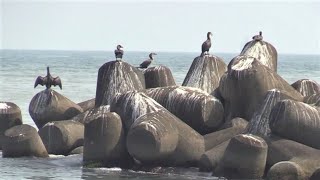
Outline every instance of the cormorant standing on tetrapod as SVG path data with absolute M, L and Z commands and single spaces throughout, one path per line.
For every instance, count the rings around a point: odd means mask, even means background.
M 124 53 L 122 49 L 123 47 L 121 45 L 117 45 L 116 50 L 114 51 L 116 59 L 117 60 L 122 60 L 123 55 Z
M 158 55 L 155 53 L 150 53 L 149 55 L 149 59 L 146 60 L 142 62 L 138 68 L 148 68 L 148 66 L 152 63 L 153 59 L 153 55 Z
M 259 35 L 256 35 L 251 38 L 256 41 L 261 41 L 263 38 L 262 33 L 263 32 L 259 31 Z
M 211 42 L 212 34 L 213 33 L 209 32 L 207 34 L 207 39 L 204 43 L 203 41 L 202 47 L 202 51 L 201 56 L 207 55 L 209 54 L 209 50 L 211 47 Z
M 38 84 L 43 85 L 41 86 L 45 85 L 48 90 L 49 88 L 50 90 L 51 86 L 56 86 L 58 85 L 62 90 L 62 85 L 61 80 L 58 75 L 56 78 L 54 78 L 52 77 L 49 70 L 49 67 L 47 67 L 47 76 L 44 77 L 38 76 L 35 82 L 34 88 L 36 88 Z

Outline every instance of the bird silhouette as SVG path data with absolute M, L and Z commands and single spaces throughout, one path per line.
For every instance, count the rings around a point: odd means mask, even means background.
M 207 40 L 203 42 L 202 47 L 202 51 L 201 56 L 203 56 L 207 54 L 209 54 L 209 50 L 211 47 L 211 42 L 212 34 L 213 33 L 209 32 L 207 34 Z
M 50 71 L 48 66 L 47 69 L 47 76 L 44 77 L 38 76 L 35 82 L 34 87 L 35 89 L 39 83 L 40 85 L 44 86 L 45 85 L 47 89 L 50 89 L 52 85 L 53 86 L 59 86 L 61 90 L 62 89 L 62 85 L 61 80 L 58 76 L 54 78 L 51 76 Z
M 117 60 L 121 60 L 123 56 L 124 52 L 122 49 L 123 47 L 121 45 L 117 45 L 116 50 L 114 51 L 116 59 Z
M 154 53 L 150 53 L 149 55 L 149 59 L 146 60 L 142 62 L 138 68 L 148 68 L 148 66 L 152 63 L 153 59 L 154 61 L 153 56 L 158 54 Z

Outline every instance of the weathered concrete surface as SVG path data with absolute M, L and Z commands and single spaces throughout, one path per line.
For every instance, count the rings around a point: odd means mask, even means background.
M 72 118 L 71 120 L 73 120 L 81 123 L 84 124 L 89 121 L 90 121 L 95 118 L 99 116 L 101 116 L 101 114 L 106 114 L 104 113 L 110 112 L 110 105 L 101 105 L 103 106 L 96 107 L 86 111 Z
M 146 90 L 146 94 L 155 100 L 164 107 L 168 110 L 186 123 L 201 134 L 205 134 L 209 132 L 212 132 L 222 125 L 223 121 L 224 110 L 222 104 L 219 100 L 205 92 L 199 89 L 195 88 L 179 86 L 169 86 L 171 87 L 154 88 Z
M 142 164 L 152 166 L 182 166 L 186 167 L 191 166 L 195 166 L 198 162 L 205 149 L 204 144 L 204 140 L 202 136 L 194 130 L 172 114 L 164 109 L 159 111 L 145 114 L 145 115 L 139 117 L 133 124 L 128 132 L 127 141 L 127 148 L 132 157 L 141 162 Z
M 4 132 L 8 129 L 14 126 L 23 124 L 22 123 L 21 109 L 15 104 L 11 102 L 1 102 L 0 100 L 0 151 L 2 147 L 2 143 L 4 139 Z
M 213 172 L 218 165 L 219 165 L 230 142 L 230 139 L 227 140 L 205 152 L 201 157 L 199 161 L 199 165 L 200 171 Z
M 39 134 L 49 154 L 64 155 L 68 155 L 70 151 L 71 151 L 77 147 L 82 146 L 83 146 L 84 129 L 84 125 L 82 123 L 71 120 L 67 120 L 63 121 L 55 121 L 47 123 L 46 125 L 39 129 Z
M 268 180 L 278 180 L 282 179 L 295 180 L 305 180 L 309 179 L 305 176 L 304 172 L 301 167 L 297 164 L 293 162 L 289 161 L 281 161 L 272 166 L 268 172 L 266 178 Z
M 222 158 L 220 163 L 218 165 L 214 170 L 214 174 L 223 176 L 228 178 L 232 178 L 259 179 L 263 177 L 265 169 L 267 156 L 268 146 L 266 142 L 260 137 L 249 134 L 241 134 L 232 138 L 229 143 Z
M 84 112 L 91 109 L 95 107 L 95 98 L 93 98 L 79 103 L 77 104 L 83 109 L 83 113 Z
M 95 116 L 91 116 L 90 120 L 86 122 L 85 126 L 84 137 L 84 147 L 83 162 L 85 166 L 92 164 L 100 164 L 101 166 L 108 167 L 121 166 L 119 167 L 127 166 L 133 162 L 126 149 L 126 141 L 124 131 L 122 126 L 122 122 L 119 115 L 113 112 L 104 112 L 98 114 Z
M 225 101 L 224 106 L 226 120 L 229 120 L 235 117 L 240 117 L 248 120 L 252 118 L 254 112 L 258 109 L 258 105 L 263 102 L 264 97 L 268 90 L 277 89 L 281 91 L 285 91 L 289 96 L 295 99 L 303 99 L 302 95 L 298 92 L 283 79 L 277 74 L 269 68 L 263 65 L 256 59 L 252 57 L 246 56 L 237 56 L 229 63 L 228 68 L 228 72 L 223 75 L 220 82 L 219 90 L 221 94 Z
M 33 127 L 29 125 L 23 124 L 25 125 L 18 125 L 6 130 L 4 136 L 5 136 L 5 140 L 3 141 L 2 148 L 2 156 L 5 157 L 16 157 L 27 156 L 44 157 L 48 157 L 48 153 L 36 129 Z
M 267 163 L 269 167 L 270 167 L 279 162 L 284 161 L 289 161 L 294 162 L 300 166 L 308 179 L 319 166 L 320 168 L 320 150 L 315 149 L 313 148 L 294 141 L 286 139 L 281 138 L 273 135 L 270 138 L 266 138 L 266 142 L 268 143 L 268 152 Z
M 211 56 L 202 56 L 204 57 L 199 56 L 194 59 L 192 64 L 186 76 L 182 85 L 185 86 L 193 87 L 201 89 L 206 92 L 210 94 L 211 93 L 219 86 L 219 82 L 222 75 L 226 72 L 227 68 L 226 65 L 222 59 L 216 56 L 209 55 Z
M 319 94 L 320 92 L 320 85 L 315 81 L 308 79 L 302 79 L 295 82 L 291 85 L 293 87 L 305 97 L 315 94 Z
M 79 114 L 83 111 L 80 106 L 76 104 L 67 98 L 55 91 L 51 89 L 46 89 L 36 94 L 32 99 L 29 106 L 29 111 L 30 115 L 35 123 L 39 129 L 45 125 L 47 123 L 53 121 L 57 121 L 69 119 Z
M 204 135 L 205 146 L 205 150 L 207 151 L 220 144 L 230 139 L 235 136 L 244 132 L 247 126 L 248 122 L 245 120 L 241 118 L 235 118 L 228 122 L 229 125 L 225 125 L 224 124 L 225 128 L 215 132 L 213 132 L 209 134 Z
M 159 111 L 165 108 L 163 107 L 154 100 L 142 92 L 135 92 L 131 91 L 123 94 L 117 94 L 114 99 L 111 105 L 110 106 L 110 111 L 112 112 L 116 112 L 121 118 L 124 127 L 126 132 L 127 132 L 136 119 L 145 114 Z
M 268 90 L 263 101 L 259 106 L 259 108 L 255 111 L 253 116 L 248 125 L 246 132 L 252 134 L 262 137 L 266 137 L 266 136 L 270 135 L 271 131 L 269 125 L 269 116 L 273 107 L 279 102 L 282 100 L 287 99 L 295 99 L 289 95 L 288 94 L 288 93 L 284 91 L 280 91 L 276 89 Z
M 146 69 L 143 71 L 145 79 L 146 87 L 147 88 L 152 88 L 161 87 L 172 86 L 176 85 L 175 81 L 172 75 L 171 71 L 168 67 L 161 65 L 159 66 L 151 67 Z
M 308 103 L 306 104 L 311 104 L 316 106 L 320 106 L 320 93 L 316 94 L 315 94 L 305 97 L 303 102 Z
M 262 40 L 260 41 L 253 40 L 247 43 L 246 43 L 240 55 L 250 56 L 255 58 L 261 62 L 261 63 L 275 72 L 277 72 L 277 52 L 273 45 L 267 42 Z
M 124 93 L 130 91 L 137 90 L 137 91 L 145 89 L 145 83 L 144 76 L 141 71 L 129 64 L 123 61 L 111 61 L 106 63 L 99 68 L 97 83 L 95 103 L 95 106 L 98 107 L 102 105 L 110 105 L 112 100 L 117 93 Z
M 283 100 L 276 104 L 272 110 L 270 114 L 270 127 L 273 133 L 277 134 L 281 136 L 301 143 L 315 148 L 320 149 L 320 144 L 318 140 L 320 139 L 320 107 L 312 106 L 304 103 L 291 100 Z
M 142 92 L 126 92 L 128 93 L 116 95 L 111 105 L 110 110 L 119 114 L 123 123 L 124 131 L 128 133 L 127 138 L 127 145 L 128 151 L 133 158 L 144 165 L 186 166 L 195 165 L 200 158 L 200 157 L 204 152 L 204 141 L 202 136 L 159 104 L 154 100 Z
M 82 154 L 83 154 L 83 146 L 80 146 L 76 148 L 71 151 L 68 155 Z

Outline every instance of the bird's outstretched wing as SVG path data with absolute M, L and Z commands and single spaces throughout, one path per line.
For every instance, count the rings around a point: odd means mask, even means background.
M 62 89 L 62 85 L 61 80 L 58 75 L 55 79 L 54 77 L 53 80 L 52 85 L 57 86 L 57 84 L 60 88 L 61 89 Z
M 35 89 L 38 84 L 39 84 L 43 86 L 44 85 L 47 83 L 47 77 L 44 77 L 38 76 L 35 82 L 34 87 Z

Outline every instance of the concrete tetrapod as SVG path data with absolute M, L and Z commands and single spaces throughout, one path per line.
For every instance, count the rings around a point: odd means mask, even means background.
M 295 99 L 303 101 L 302 95 L 298 92 L 283 79 L 277 74 L 269 68 L 261 64 L 261 62 L 254 58 L 249 56 L 237 56 L 229 63 L 228 68 L 228 72 L 223 75 L 220 82 L 219 91 L 224 99 L 224 108 L 225 116 L 227 121 L 235 117 L 240 117 L 248 120 L 252 118 L 253 114 L 257 109 L 259 104 L 263 102 L 264 97 L 268 90 L 275 89 L 286 92 L 286 94 Z
M 281 161 L 289 161 L 294 162 L 299 165 L 302 169 L 307 178 L 309 178 L 315 170 L 319 167 L 320 167 L 320 150 L 316 149 L 291 140 L 281 138 L 274 135 L 271 136 L 265 139 L 268 145 L 268 152 L 267 163 L 268 167 L 270 167 Z
M 305 97 L 303 102 L 307 103 L 308 104 L 312 104 L 316 106 L 320 106 L 320 93 L 316 94 L 315 94 Z
M 305 176 L 304 172 L 300 166 L 294 162 L 288 161 L 281 161 L 272 166 L 269 170 L 266 177 L 267 180 L 278 180 L 282 179 L 293 180 L 305 180 L 309 179 Z
M 226 72 L 227 68 L 226 65 L 222 59 L 216 56 L 211 55 L 207 55 L 205 56 L 199 56 L 194 59 L 192 64 L 183 82 L 182 86 L 186 86 L 198 88 L 210 94 L 211 93 L 219 86 L 219 82 L 222 75 Z
M 280 101 L 286 99 L 295 99 L 289 95 L 284 91 L 280 91 L 276 89 L 268 90 L 263 101 L 259 106 L 259 108 L 255 111 L 253 116 L 248 125 L 246 132 L 247 133 L 253 134 L 261 137 L 265 137 L 269 135 L 271 132 L 269 125 L 269 121 L 270 121 L 269 117 L 272 110 L 275 105 Z
M 36 129 L 33 127 L 29 125 L 24 124 L 22 125 L 18 125 L 11 128 L 5 131 L 5 140 L 3 141 L 2 148 L 2 156 L 5 157 L 16 157 L 27 156 L 44 157 L 48 157 L 48 154 L 46 149 Z
M 161 65 L 160 66 L 152 67 L 148 68 L 143 71 L 145 79 L 146 87 L 147 88 L 152 88 L 161 87 L 172 86 L 176 85 L 175 81 L 172 75 L 171 71 L 168 67 Z
M 213 132 L 209 134 L 204 135 L 205 147 L 206 151 L 207 151 L 220 144 L 230 139 L 235 136 L 244 132 L 248 124 L 249 123 L 245 120 L 241 118 L 235 118 L 228 122 L 226 123 L 221 130 Z
M 193 166 L 197 164 L 201 156 L 204 152 L 204 142 L 203 137 L 190 127 L 169 112 L 164 109 L 159 111 L 145 114 L 137 119 L 130 128 L 127 138 L 127 145 L 128 151 L 132 157 L 139 161 L 144 165 L 155 166 Z
M 277 52 L 273 45 L 265 41 L 261 40 L 257 41 L 258 40 L 252 40 L 245 44 L 245 45 L 240 55 L 244 55 L 253 57 L 260 61 L 261 63 L 275 72 L 277 72 Z
M 305 97 L 315 94 L 319 94 L 320 92 L 320 85 L 316 82 L 312 80 L 308 79 L 302 79 L 295 82 L 291 85 L 293 87 Z
M 68 155 L 70 151 L 71 151 L 77 147 L 82 146 L 83 144 L 84 130 L 84 126 L 82 123 L 71 120 L 66 120 L 64 121 L 55 121 L 47 123 L 47 124 L 40 129 L 39 130 L 39 134 L 49 154 L 64 155 Z
M 176 116 L 182 120 L 190 126 L 201 134 L 205 134 L 209 132 L 212 132 L 222 125 L 223 121 L 223 117 L 224 111 L 222 103 L 218 99 L 199 89 L 195 88 L 179 86 L 172 86 L 168 87 L 154 88 L 146 90 L 146 94 L 155 100 L 164 107 Z
M 318 140 L 320 137 L 320 107 L 314 106 L 300 102 L 295 101 L 291 100 L 284 100 L 277 103 L 272 110 L 270 114 L 270 127 L 272 132 L 281 136 L 301 143 L 315 148 L 320 149 L 320 145 Z
M 249 134 L 241 134 L 232 138 L 226 149 L 221 161 L 218 165 L 214 170 L 214 175 L 221 175 L 228 178 L 236 178 L 257 179 L 262 178 L 264 174 L 266 163 L 268 147 L 267 143 L 260 137 Z
M 102 105 L 110 105 L 113 98 L 118 93 L 124 93 L 128 91 L 132 91 L 135 90 L 139 91 L 145 89 L 145 82 L 144 77 L 141 71 L 129 64 L 123 61 L 111 61 L 106 63 L 99 68 L 97 83 L 95 102 L 95 106 L 98 107 Z
M 21 109 L 15 104 L 11 102 L 0 102 L 0 151 L 2 147 L 2 143 L 4 139 L 4 132 L 8 129 L 14 126 L 23 124 L 22 123 Z
M 126 144 L 124 131 L 122 126 L 122 122 L 119 115 L 114 112 L 104 112 L 106 113 L 101 113 L 96 116 L 92 117 L 85 125 L 84 138 L 84 145 L 83 162 L 85 166 L 92 166 L 93 163 L 96 166 L 112 167 L 117 166 L 124 167 L 128 167 L 132 164 L 133 160 L 129 155 L 126 149 Z
M 95 98 L 91 98 L 93 99 L 89 99 L 89 100 L 78 103 L 78 105 L 83 109 L 83 113 L 84 112 L 91 109 L 95 107 Z
M 56 121 L 69 119 L 79 114 L 83 111 L 80 106 L 76 104 L 67 98 L 55 91 L 51 89 L 46 89 L 36 94 L 32 99 L 29 106 L 29 111 L 30 115 L 35 123 L 39 129 L 47 123 L 52 121 Z

